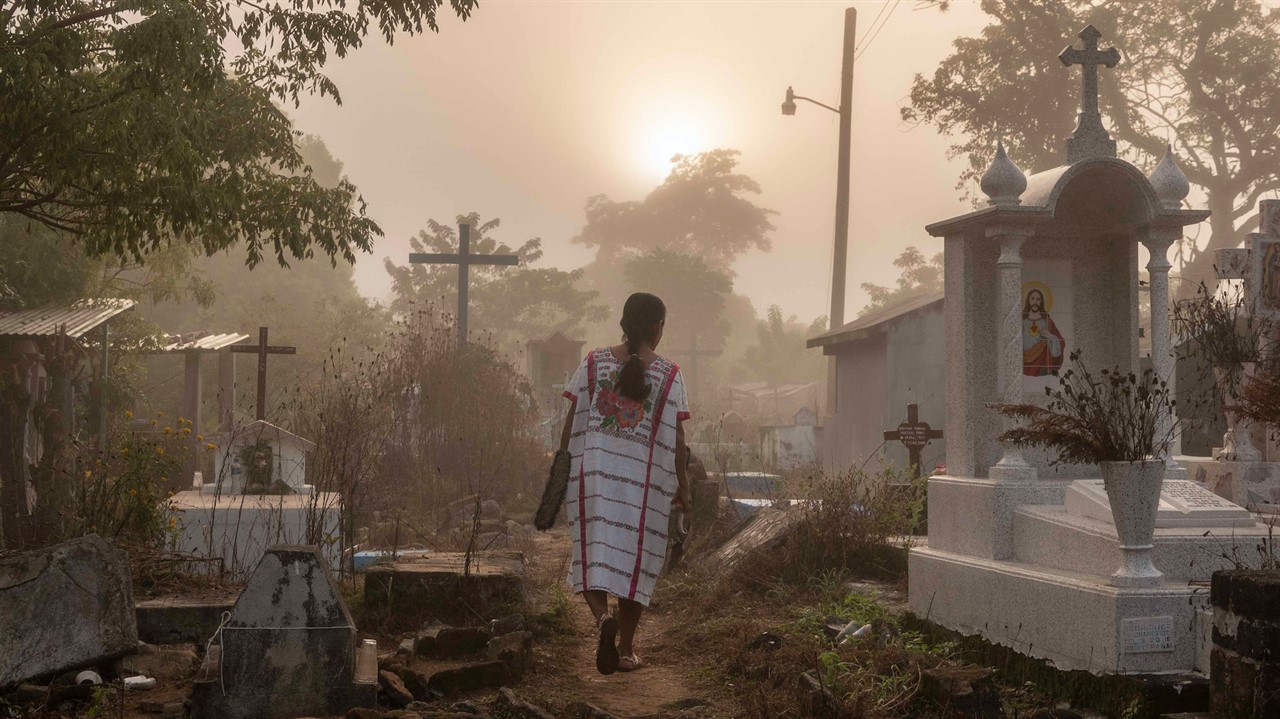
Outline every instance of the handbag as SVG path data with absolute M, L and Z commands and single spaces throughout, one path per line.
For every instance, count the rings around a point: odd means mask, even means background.
M 567 450 L 561 449 L 556 452 L 551 465 L 548 478 L 541 501 L 534 518 L 534 527 L 540 531 L 545 531 L 551 528 L 554 524 L 559 511 L 564 502 L 570 473 L 571 455 Z

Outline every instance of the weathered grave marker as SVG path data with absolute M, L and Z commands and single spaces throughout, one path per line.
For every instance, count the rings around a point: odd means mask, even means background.
M 942 439 L 944 435 L 942 430 L 933 429 L 928 423 L 919 420 L 918 404 L 912 403 L 907 405 L 907 419 L 894 430 L 883 432 L 885 441 L 900 441 L 908 450 L 913 479 L 918 479 L 920 475 L 921 450 L 933 439 Z

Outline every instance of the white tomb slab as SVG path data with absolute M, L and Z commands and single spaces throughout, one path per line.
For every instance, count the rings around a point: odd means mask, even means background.
M 1195 482 L 1187 480 L 1167 480 L 1163 483 L 1156 523 L 1156 528 L 1230 528 L 1255 526 L 1255 518 L 1245 509 L 1217 495 Z M 1073 480 L 1066 490 L 1065 507 L 1067 512 L 1109 524 L 1113 523 L 1109 500 L 1102 479 Z

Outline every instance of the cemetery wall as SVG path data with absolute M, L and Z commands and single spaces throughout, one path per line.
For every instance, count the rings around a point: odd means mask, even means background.
M 1210 676 L 1211 702 L 1216 717 L 1280 717 L 1280 571 L 1216 571 L 1212 578 L 1211 599 L 1214 609 L 1213 644 Z

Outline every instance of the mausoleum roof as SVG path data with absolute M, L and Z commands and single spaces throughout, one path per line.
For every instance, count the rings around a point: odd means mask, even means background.
M 315 443 L 264 420 L 257 420 L 239 428 L 232 433 L 232 439 L 248 438 L 255 442 L 264 439 L 280 442 L 288 441 L 296 444 L 304 451 L 310 451 L 316 447 Z
M 0 312 L 0 336 L 30 337 L 35 336 L 53 336 L 64 332 L 68 337 L 77 338 L 137 304 L 133 299 L 84 299 L 67 306 L 57 306 L 9 312 Z

